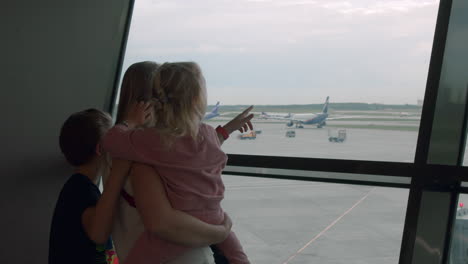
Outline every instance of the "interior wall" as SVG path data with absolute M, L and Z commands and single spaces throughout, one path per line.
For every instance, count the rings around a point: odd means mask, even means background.
M 62 123 L 71 113 L 91 107 L 103 109 L 108 105 L 117 68 L 131 0 L 82 0 L 78 1 L 66 0 L 17 0 L 13 1 L 3 1 L 0 10 L 0 52 L 0 77 L 1 83 L 0 96 L 1 124 L 0 173 L 1 181 L 0 190 L 1 222 L 0 263 L 47 263 L 49 232 L 52 214 L 60 189 L 72 171 L 61 155 L 58 144 L 58 135 Z

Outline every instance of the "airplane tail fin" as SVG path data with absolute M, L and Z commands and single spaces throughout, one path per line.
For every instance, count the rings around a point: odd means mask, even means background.
M 218 101 L 212 110 L 211 113 L 215 114 L 219 114 L 218 113 L 220 102 Z
M 327 96 L 325 103 L 322 110 L 322 113 L 327 113 L 328 111 L 329 100 L 329 96 Z

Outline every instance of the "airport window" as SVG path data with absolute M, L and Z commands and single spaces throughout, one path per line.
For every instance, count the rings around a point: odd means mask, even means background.
M 452 237 L 450 255 L 450 263 L 468 263 L 468 246 L 467 242 L 468 240 L 468 233 L 465 231 L 468 230 L 468 194 L 463 193 L 459 195 L 459 198 L 456 207 L 456 214 L 455 221 L 452 233 Z
M 224 175 L 226 190 L 223 206 L 233 217 L 235 231 L 242 243 L 252 263 L 320 263 L 324 264 L 339 263 L 371 263 L 394 264 L 398 263 L 409 189 L 351 185 L 328 183 L 256 178 Z
M 319 172 L 309 168 L 276 169 L 228 166 L 223 177 L 227 189 L 223 206 L 232 216 L 237 233 L 253 263 L 350 263 L 398 263 L 412 174 L 405 172 L 406 166 L 414 162 L 438 6 L 438 0 L 420 2 L 391 0 L 386 2 L 352 1 L 288 1 L 284 0 L 200 1 L 140 1 L 135 1 L 123 66 L 123 72 L 134 62 L 150 60 L 160 63 L 168 61 L 196 61 L 201 67 L 207 81 L 208 105 L 205 123 L 215 126 L 225 123 L 249 105 L 255 105 L 254 133 L 234 133 L 222 148 L 230 157 L 230 163 L 238 158 L 262 163 L 265 158 L 285 158 L 279 163 L 291 167 L 290 158 L 305 159 L 315 164 L 324 163 Z M 357 167 L 366 174 L 352 174 Z M 288 177 L 312 181 L 283 180 Z M 266 178 L 243 177 L 239 175 L 261 176 Z M 333 171 L 344 164 L 344 171 Z M 343 161 L 332 164 L 322 160 Z
M 438 15 L 439 1 L 301 1 L 267 0 L 215 1 L 208 0 L 195 2 L 177 1 L 139 1 L 135 3 L 123 68 L 139 61 L 194 61 L 200 64 L 207 81 L 209 103 L 205 122 L 213 126 L 225 123 L 250 104 L 255 105 L 254 133 L 234 133 L 222 148 L 231 156 L 223 177 L 227 188 L 223 207 L 232 214 L 236 231 L 253 263 L 398 263 L 463 263 L 467 260 L 464 225 L 467 194 L 461 194 L 454 208 L 454 196 L 467 190 L 466 186 L 456 189 L 461 179 L 468 179 L 461 164 L 466 165 L 460 146 L 465 143 L 467 92 L 466 23 L 466 1 L 441 1 Z M 432 58 L 431 53 L 437 15 L 437 29 Z M 453 234 L 450 252 L 448 246 L 448 234 Z M 427 103 L 422 117 L 422 101 Z
M 226 153 L 236 154 L 383 161 L 410 163 L 414 161 L 416 145 L 438 6 L 438 1 L 389 1 L 385 2 L 353 1 L 291 1 L 281 0 L 263 1 L 253 0 L 231 1 L 143 1 L 135 1 L 123 69 L 135 62 L 149 60 L 158 62 L 191 60 L 199 63 L 207 80 L 208 96 L 207 123 L 214 126 L 225 123 L 248 105 L 255 105 L 254 132 L 241 134 L 236 131 L 223 147 Z
M 436 109 L 433 121 L 434 123 L 431 139 L 432 142 L 430 147 L 435 153 L 429 156 L 429 163 L 457 165 L 463 164 L 466 159 L 463 155 L 461 145 L 465 144 L 466 132 L 466 120 L 468 115 L 466 106 L 468 95 L 468 76 L 465 71 L 468 67 L 468 54 L 466 50 L 468 43 L 467 25 L 468 21 L 466 14 L 468 11 L 468 5 L 466 1 L 453 0 L 450 12 L 450 20 L 448 25 L 440 76 L 439 91 L 437 95 Z M 444 128 L 450 128 L 444 131 Z
M 445 104 L 440 103 L 439 120 L 435 117 L 435 122 L 439 121 L 438 124 L 451 127 L 453 132 L 452 137 L 461 137 L 459 151 L 454 153 L 447 152 L 444 156 L 448 157 L 452 156 L 458 157 L 462 157 L 457 160 L 457 165 L 468 166 L 468 158 L 466 140 L 467 105 L 468 81 L 466 70 L 468 66 L 468 56 L 466 49 L 468 42 L 468 35 L 466 34 L 468 27 L 468 20 L 466 13 L 468 10 L 468 4 L 466 1 L 454 0 L 451 9 L 450 22 L 447 34 L 447 40 L 441 77 L 441 86 L 445 91 L 441 96 L 442 100 L 446 102 Z M 453 225 L 450 235 L 450 247 L 448 263 L 452 264 L 468 262 L 468 196 L 467 192 L 468 182 L 466 182 L 468 174 L 464 172 L 461 177 L 465 182 L 461 182 L 462 189 L 457 200 L 451 206 L 455 209 Z M 453 113 L 462 113 L 451 119 L 444 123 L 440 117 L 448 112 Z M 437 140 L 446 144 L 450 141 Z M 458 92 L 459 96 L 455 96 Z

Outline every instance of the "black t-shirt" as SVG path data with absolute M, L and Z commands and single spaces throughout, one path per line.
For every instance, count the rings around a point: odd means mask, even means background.
M 106 264 L 106 249 L 112 249 L 112 244 L 110 238 L 106 245 L 96 245 L 93 241 L 88 238 L 82 225 L 82 215 L 86 208 L 95 206 L 101 194 L 96 185 L 87 177 L 81 174 L 73 174 L 62 189 L 56 205 L 52 221 L 51 228 L 49 246 L 49 264 Z

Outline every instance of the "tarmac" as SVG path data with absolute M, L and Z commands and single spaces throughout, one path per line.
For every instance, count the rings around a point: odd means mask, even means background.
M 382 161 L 407 162 L 413 162 L 416 149 L 418 131 L 404 131 L 385 129 L 376 129 L 370 128 L 366 129 L 346 128 L 346 141 L 342 143 L 333 143 L 329 142 L 329 136 L 336 136 L 340 127 L 327 127 L 319 128 L 305 125 L 304 128 L 290 128 L 286 126 L 284 122 L 271 123 L 253 122 L 254 130 L 262 130 L 261 134 L 257 134 L 256 140 L 239 140 L 240 132 L 236 131 L 231 135 L 232 139 L 227 140 L 223 145 L 223 149 L 226 153 L 237 154 L 260 155 L 301 157 L 343 159 Z M 294 130 L 297 135 L 293 138 L 286 137 L 286 131 Z M 208 124 L 215 126 L 226 122 L 209 122 Z
M 409 190 L 405 189 L 390 188 L 283 180 L 265 179 L 237 176 L 222 176 L 226 187 L 225 199 L 221 205 L 234 221 L 233 229 L 236 233 L 252 263 L 269 264 L 279 263 L 304 264 L 314 263 L 327 264 L 397 264 L 399 256 Z
M 223 175 L 226 191 L 222 206 L 234 221 L 234 229 L 252 263 L 267 264 L 308 264 L 312 263 L 329 264 L 398 264 L 409 190 L 407 189 L 284 180 L 267 179 L 238 176 Z M 255 130 L 262 130 L 255 140 L 243 140 L 239 138 L 240 132 L 234 132 L 224 144 L 223 149 L 226 153 L 320 158 L 405 162 L 413 162 L 415 154 L 418 132 L 381 129 L 346 129 L 346 140 L 342 143 L 329 142 L 328 137 L 337 132 L 338 128 L 317 128 L 313 126 L 306 126 L 300 129 L 286 127 L 284 122 L 269 123 L 253 120 Z M 285 137 L 286 131 L 292 129 L 296 131 L 296 138 Z M 215 127 L 226 122 L 218 119 L 207 123 Z

